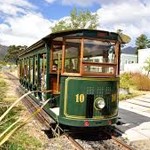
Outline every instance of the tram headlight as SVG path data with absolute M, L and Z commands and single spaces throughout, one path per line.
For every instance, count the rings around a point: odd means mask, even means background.
M 103 109 L 105 106 L 105 102 L 103 98 L 101 97 L 99 97 L 95 99 L 95 108 L 101 110 L 99 109 Z

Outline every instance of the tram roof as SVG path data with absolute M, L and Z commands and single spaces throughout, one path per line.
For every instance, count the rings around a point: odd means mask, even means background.
M 32 45 L 27 48 L 25 53 L 33 50 L 37 48 L 41 47 L 46 43 L 50 42 L 53 39 L 57 37 L 68 37 L 66 36 L 73 37 L 92 37 L 90 38 L 94 37 L 107 39 L 112 40 L 119 40 L 121 43 L 122 41 L 120 37 L 117 33 L 113 32 L 106 31 L 102 30 L 98 30 L 86 29 L 77 29 L 75 30 L 66 30 L 58 32 L 52 33 L 44 37 Z

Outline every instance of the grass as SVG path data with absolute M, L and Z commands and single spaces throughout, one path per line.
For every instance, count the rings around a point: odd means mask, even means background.
M 143 94 L 144 93 L 134 92 L 133 93 L 125 94 L 119 94 L 119 99 L 120 101 L 123 100 L 129 99 Z
M 15 135 L 15 136 L 12 137 L 11 140 L 7 141 L 1 148 L 3 150 L 3 149 L 6 150 L 6 149 L 9 150 L 25 150 L 29 149 L 34 150 L 39 149 L 41 146 L 41 142 L 39 141 L 34 137 L 29 135 L 22 129 L 23 130 L 19 130 Z
M 7 88 L 6 83 L 4 81 L 1 77 L 1 74 L 0 77 L 0 102 L 3 101 L 4 97 L 5 99 L 5 95 Z
M 41 148 L 42 146 L 41 142 L 34 137 L 30 135 L 27 133 L 25 128 L 23 127 L 20 129 L 11 136 L 11 138 L 4 143 L 0 148 L 0 150 L 16 150 L 37 149 Z M 2 76 L 0 73 L 0 117 L 17 98 L 16 96 L 6 95 L 7 92 L 9 92 L 9 88 L 5 81 L 4 81 Z M 20 104 L 13 107 L 13 108 L 7 115 L 0 123 L 0 133 L 2 133 L 4 131 L 18 119 L 24 111 L 24 109 L 22 105 Z

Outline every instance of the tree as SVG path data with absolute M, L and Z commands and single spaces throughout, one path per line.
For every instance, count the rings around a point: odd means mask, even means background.
M 65 19 L 58 22 L 55 26 L 51 28 L 52 32 L 56 32 L 64 30 L 79 29 L 96 29 L 98 25 L 98 15 L 96 14 L 91 14 L 91 12 L 89 11 L 77 11 L 77 9 L 75 8 L 71 11 L 70 16 L 70 18 L 69 19 Z
M 136 49 L 138 53 L 138 49 L 150 48 L 150 41 L 145 34 L 141 34 L 138 38 L 137 36 L 136 43 Z
M 55 32 L 65 30 L 70 29 L 69 23 L 68 25 L 67 22 L 64 20 L 62 20 L 60 21 L 56 24 L 55 25 L 55 26 L 51 28 L 52 32 Z
M 22 46 L 18 45 L 20 46 L 10 45 L 12 46 L 9 46 L 6 54 L 4 58 L 5 62 L 8 62 L 17 63 L 19 53 L 23 50 L 21 49 L 24 49 L 28 47 L 26 46 Z
M 146 65 L 143 67 L 145 71 L 149 72 L 147 74 L 147 76 L 149 76 L 150 70 L 150 58 L 148 58 L 145 62 Z

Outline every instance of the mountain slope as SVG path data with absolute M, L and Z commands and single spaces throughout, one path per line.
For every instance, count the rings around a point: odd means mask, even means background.
M 0 60 L 4 60 L 3 59 L 7 52 L 8 47 L 6 46 L 0 45 Z
M 136 47 L 134 47 L 128 46 L 130 47 L 123 48 L 121 51 L 122 53 L 127 54 L 136 54 Z

